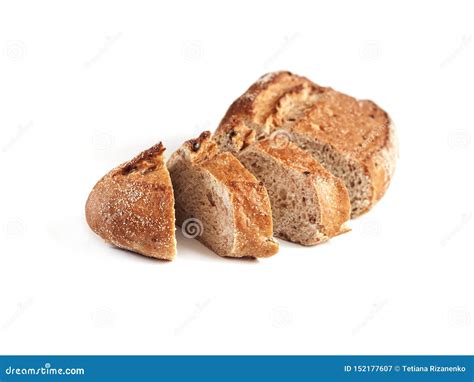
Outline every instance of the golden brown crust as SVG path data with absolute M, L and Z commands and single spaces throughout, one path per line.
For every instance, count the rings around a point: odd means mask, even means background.
M 313 139 L 330 145 L 336 152 L 349 157 L 361 165 L 370 180 L 371 188 L 370 202 L 365 209 L 360 209 L 358 216 L 370 210 L 375 203 L 384 195 L 393 174 L 398 153 L 393 125 L 387 113 L 371 101 L 365 100 L 358 101 L 354 98 L 335 91 L 329 91 L 320 97 L 303 117 L 288 129 L 290 133 L 304 135 Z
M 308 82 L 306 78 L 295 75 L 287 71 L 280 71 L 266 74 L 259 78 L 255 83 L 251 85 L 249 89 L 231 105 L 221 123 L 222 126 L 226 126 L 229 119 L 239 115 L 256 123 L 262 123 L 267 115 L 273 108 L 275 101 L 290 89 L 303 83 Z
M 385 135 L 385 142 L 381 145 L 379 149 L 373 152 L 372 155 L 366 157 L 363 162 L 364 163 L 372 181 L 373 194 L 372 205 L 381 199 L 385 193 L 389 185 L 394 173 L 396 164 L 398 157 L 398 142 L 396 137 L 394 124 L 389 117 L 387 124 L 387 131 Z
M 363 168 L 370 181 L 372 191 L 369 205 L 359 213 L 367 212 L 384 194 L 391 180 L 398 155 L 398 150 L 393 125 L 387 113 L 371 101 L 363 100 L 359 101 L 354 98 L 329 88 L 323 88 L 302 77 L 286 72 L 275 72 L 263 77 L 232 104 L 215 133 L 214 137 L 222 150 L 237 153 L 260 138 L 270 135 L 274 130 L 281 129 L 296 134 L 300 134 L 329 145 L 338 153 L 354 160 Z
M 172 260 L 176 255 L 175 232 L 174 201 L 173 190 L 169 175 L 163 160 L 164 147 L 160 143 L 143 152 L 131 160 L 119 166 L 108 173 L 95 185 L 88 198 L 86 205 L 86 219 L 92 230 L 106 241 L 120 247 L 146 256 L 168 260 Z
M 343 182 L 334 176 L 309 154 L 289 141 L 286 145 L 275 145 L 271 139 L 264 139 L 254 145 L 258 148 L 277 160 L 284 166 L 292 169 L 305 175 L 308 183 L 308 188 L 314 187 L 319 206 L 321 216 L 320 229 L 325 235 L 328 238 L 338 235 L 347 231 L 344 225 L 350 218 L 351 205 L 348 192 Z
M 305 82 L 290 89 L 277 99 L 271 112 L 267 117 L 264 123 L 267 127 L 267 131 L 271 132 L 284 126 L 286 128 L 292 125 L 302 118 L 307 110 L 320 98 L 322 94 L 333 90 L 330 88 L 325 88 L 312 83 L 308 80 Z
M 321 224 L 324 234 L 330 238 L 349 231 L 345 224 L 351 218 L 351 205 L 349 195 L 343 181 L 334 176 L 317 179 L 316 183 L 318 190 L 318 198 L 320 206 L 321 216 Z
M 359 101 L 354 98 L 332 90 L 321 95 L 312 106 L 308 112 L 303 115 L 301 119 L 291 126 L 290 132 L 300 133 L 331 145 L 337 151 L 351 156 L 360 161 L 370 156 L 384 146 L 388 133 L 388 127 L 389 119 L 387 114 L 371 101 Z
M 235 154 L 254 141 L 256 136 L 268 134 L 264 129 L 263 123 L 268 116 L 272 111 L 278 99 L 291 89 L 295 88 L 302 84 L 310 82 L 306 78 L 294 75 L 286 71 L 280 71 L 266 74 L 258 79 L 243 95 L 233 102 L 226 113 L 214 135 L 214 139 L 218 142 L 220 147 Z
M 203 132 L 198 139 L 186 141 L 172 156 L 168 162 L 168 166 L 173 166 L 179 158 L 186 160 L 192 165 L 208 173 L 221 184 L 225 187 L 229 195 L 233 211 L 234 233 L 232 250 L 225 256 L 236 257 L 268 257 L 277 253 L 278 245 L 273 239 L 273 226 L 271 214 L 271 208 L 267 192 L 262 184 L 230 153 L 219 153 L 217 146 L 211 136 L 210 132 Z
M 140 166 L 145 166 L 151 162 L 158 162 L 157 165 L 163 165 L 163 161 L 156 158 L 162 158 L 162 154 L 164 153 L 165 149 L 161 142 L 144 151 L 139 154 L 131 160 L 121 165 L 122 174 L 126 175 L 132 171 L 136 170 Z M 148 168 L 154 168 L 152 166 Z
M 219 149 L 215 143 L 211 138 L 211 133 L 208 131 L 204 131 L 200 136 L 194 139 L 190 139 L 183 144 L 183 148 L 181 151 L 187 156 L 187 160 L 194 163 L 202 162 L 207 160 L 213 157 L 219 153 Z
M 202 164 L 202 168 L 206 170 L 225 186 L 229 193 L 232 202 L 235 227 L 234 255 L 241 257 L 267 257 L 272 256 L 278 252 L 278 244 L 272 240 L 268 240 L 273 236 L 273 226 L 270 201 L 265 187 L 230 153 L 220 153 L 220 154 Z

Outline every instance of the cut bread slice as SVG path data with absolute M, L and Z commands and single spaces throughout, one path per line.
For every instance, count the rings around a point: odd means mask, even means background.
M 182 229 L 184 236 L 196 238 L 220 256 L 235 257 L 268 257 L 277 253 L 278 245 L 273 238 L 273 230 L 270 201 L 264 186 L 230 153 L 220 153 L 216 144 L 211 138 L 210 132 L 204 132 L 198 138 L 187 141 L 172 155 L 168 162 L 168 167 L 174 188 L 176 219 L 177 223 Z
M 253 85 L 238 99 L 231 106 L 216 131 L 214 136 L 221 149 L 237 153 L 257 140 L 285 131 L 294 143 L 311 154 L 336 176 L 343 180 L 349 192 L 353 218 L 369 211 L 384 194 L 393 175 L 398 154 L 398 148 L 393 124 L 387 113 L 371 101 L 359 101 L 354 98 L 328 88 L 318 86 L 307 79 L 287 72 L 276 72 L 265 75 Z
M 87 221 L 92 230 L 106 241 L 116 246 L 150 257 L 168 260 L 174 259 L 176 252 L 174 203 L 173 190 L 168 172 L 163 159 L 164 146 L 160 143 L 138 155 L 133 159 L 112 170 L 97 183 L 89 195 L 85 209 Z
M 350 203 L 347 190 L 342 181 L 335 177 L 315 160 L 310 154 L 302 150 L 292 143 L 276 139 L 264 139 L 243 149 L 239 154 L 238 158 L 257 178 L 263 182 L 268 192 L 271 203 L 275 236 L 304 245 L 313 245 L 325 241 L 334 236 L 347 231 L 345 224 L 350 218 Z
M 397 155 L 396 141 L 392 122 L 386 113 L 373 102 L 365 100 L 359 101 L 354 98 L 328 88 L 310 103 L 306 103 L 297 113 L 295 118 L 295 111 L 287 107 L 278 107 L 276 114 L 280 119 L 273 125 L 273 129 L 284 129 L 289 135 L 294 143 L 314 156 L 330 171 L 345 182 L 350 195 L 353 216 L 358 216 L 368 211 L 382 197 L 388 186 L 394 171 Z

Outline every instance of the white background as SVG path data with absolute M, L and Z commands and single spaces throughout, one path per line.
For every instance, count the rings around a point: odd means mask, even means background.
M 129 2 L 3 1 L 0 6 L 0 134 L 1 151 L 0 226 L 0 353 L 6 354 L 474 354 L 473 147 L 474 30 L 472 3 L 449 1 L 443 3 L 387 2 L 243 1 Z M 156 261 L 109 247 L 90 231 L 84 220 L 84 205 L 90 189 L 104 173 L 162 139 L 168 155 L 184 141 L 207 129 L 214 130 L 230 103 L 263 73 L 284 68 L 355 96 L 374 100 L 391 114 L 398 127 L 401 155 L 393 182 L 384 199 L 370 213 L 351 223 L 352 232 L 310 249 L 282 242 L 279 255 L 262 261 L 220 259 L 196 241 L 178 235 L 178 258 L 172 263 Z

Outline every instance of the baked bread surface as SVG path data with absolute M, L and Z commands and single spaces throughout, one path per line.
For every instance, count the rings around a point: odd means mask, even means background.
M 350 219 L 350 202 L 348 192 L 342 181 L 334 176 L 309 154 L 291 142 L 281 145 L 270 139 L 263 139 L 249 146 L 240 152 L 239 158 L 246 167 L 259 179 L 263 181 L 270 196 L 275 235 L 286 240 L 305 245 L 314 245 L 325 241 L 332 237 L 348 231 L 345 224 Z
M 236 154 L 258 140 L 269 137 L 283 129 L 288 135 L 288 139 L 303 149 L 309 152 L 336 176 L 344 180 L 350 194 L 352 206 L 352 216 L 358 216 L 368 211 L 384 194 L 389 185 L 394 172 L 398 154 L 398 147 L 393 123 L 387 113 L 371 101 L 356 99 L 327 87 L 320 86 L 303 77 L 284 71 L 265 74 L 230 106 L 214 135 L 216 141 L 222 150 L 232 152 Z
M 164 162 L 163 155 L 165 148 L 159 143 L 109 172 L 95 185 L 88 198 L 85 209 L 87 222 L 94 232 L 108 242 L 118 247 L 132 251 L 150 257 L 168 260 L 174 259 L 176 254 L 174 200 L 173 190 L 168 172 Z
M 229 152 L 221 153 L 211 137 L 211 132 L 205 131 L 197 138 L 186 142 L 169 158 L 168 165 L 175 190 L 177 223 L 185 231 L 186 223 L 195 219 L 202 231 L 196 238 L 221 256 L 236 257 L 268 257 L 277 253 L 278 245 L 273 238 L 273 229 L 270 202 L 265 187 Z

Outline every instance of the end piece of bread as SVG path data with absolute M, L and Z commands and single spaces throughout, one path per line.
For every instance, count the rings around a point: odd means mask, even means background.
M 344 225 L 350 218 L 350 202 L 347 190 L 343 182 L 334 176 L 321 165 L 309 154 L 290 142 L 285 142 L 283 136 L 279 139 L 265 139 L 249 146 L 241 151 L 238 156 L 239 160 L 260 180 L 264 183 L 269 195 L 271 203 L 275 236 L 304 245 L 314 245 L 325 241 L 334 236 L 347 231 Z
M 87 221 L 92 230 L 106 241 L 116 246 L 150 257 L 168 260 L 174 259 L 176 254 L 174 200 L 173 191 L 170 177 L 163 158 L 164 146 L 160 143 L 140 154 L 130 161 L 123 164 L 109 172 L 95 185 L 88 198 L 85 209 Z
M 178 225 L 182 227 L 183 234 L 188 237 L 196 238 L 220 256 L 235 257 L 268 257 L 277 253 L 278 245 L 273 238 L 273 230 L 270 201 L 264 186 L 230 153 L 220 153 L 216 144 L 211 138 L 211 134 L 207 131 L 201 134 L 198 138 L 187 141 L 172 155 L 167 164 L 174 188 L 176 219 Z
M 353 217 L 358 216 L 370 210 L 384 194 L 393 175 L 398 155 L 398 150 L 394 127 L 389 115 L 373 102 L 364 100 L 360 101 L 330 88 L 318 86 L 306 78 L 287 72 L 273 72 L 262 77 L 231 105 L 215 133 L 214 138 L 222 149 L 236 154 L 254 142 L 283 130 L 290 134 L 292 142 L 311 154 L 336 176 L 343 180 L 349 192 Z

